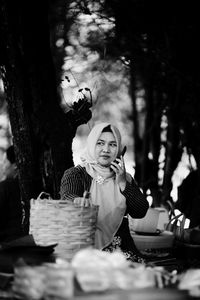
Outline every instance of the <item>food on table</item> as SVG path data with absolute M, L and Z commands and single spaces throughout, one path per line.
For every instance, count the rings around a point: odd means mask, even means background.
M 66 299 L 72 297 L 74 293 L 74 272 L 68 264 L 47 264 L 42 266 L 20 266 L 15 269 L 15 273 L 13 285 L 13 291 L 15 296 L 27 299 L 33 300 L 48 299 L 52 298 L 61 299 Z
M 14 293 L 17 297 L 28 298 L 32 300 L 36 300 L 41 299 L 44 293 L 45 287 L 45 268 L 43 267 L 20 266 L 20 267 L 15 268 L 14 280 L 13 284 L 12 289 Z
M 13 289 L 14 295 L 18 298 L 33 300 L 44 300 L 55 299 L 59 300 L 72 298 L 76 293 L 76 291 L 83 292 L 103 292 L 116 289 L 127 290 L 154 287 L 162 288 L 168 285 L 172 279 L 172 274 L 168 272 L 162 267 L 151 267 L 141 263 L 134 263 L 129 261 L 123 253 L 117 250 L 112 253 L 91 248 L 87 248 L 79 251 L 75 254 L 71 262 L 57 258 L 55 263 L 48 263 L 38 266 L 31 266 L 25 265 L 16 267 L 15 270 L 13 285 Z
M 129 261 L 126 258 L 122 252 L 116 251 L 112 253 L 102 251 L 95 249 L 83 249 L 76 254 L 72 260 L 71 264 L 75 271 L 75 275 L 83 291 L 87 292 L 96 291 L 103 291 L 111 289 L 129 289 L 136 288 L 155 287 L 157 283 L 157 272 L 153 272 L 151 268 L 147 268 L 145 265 L 137 263 L 133 264 Z
M 188 290 L 189 294 L 194 297 L 200 297 L 200 269 L 196 268 L 198 269 L 189 269 L 183 273 L 179 275 L 178 282 L 178 289 L 183 290 Z

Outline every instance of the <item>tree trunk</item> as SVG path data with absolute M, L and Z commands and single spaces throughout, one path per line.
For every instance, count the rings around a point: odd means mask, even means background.
M 66 116 L 60 106 L 60 97 L 57 92 L 56 75 L 51 53 L 50 42 L 50 36 L 48 20 L 48 1 L 22 1 L 12 2 L 1 0 L 1 36 L 2 40 L 1 51 L 3 59 L 1 62 L 1 68 L 7 99 L 12 132 L 19 172 L 20 185 L 22 200 L 25 204 L 26 212 L 26 218 L 25 231 L 28 232 L 29 228 L 29 200 L 36 197 L 42 191 L 50 192 L 51 196 L 55 198 L 59 198 L 60 181 L 65 169 L 73 166 L 72 151 L 71 146 L 77 127 L 81 124 L 86 122 L 80 119 L 79 112 L 70 111 Z M 91 118 L 91 113 L 87 105 L 87 120 Z M 47 178 L 48 184 L 43 181 Z M 77 113 L 79 118 L 77 123 Z M 43 177 L 45 172 L 46 178 Z M 45 157 L 48 162 L 46 164 Z

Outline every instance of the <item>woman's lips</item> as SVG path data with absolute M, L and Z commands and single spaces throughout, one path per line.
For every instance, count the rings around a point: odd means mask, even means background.
M 110 157 L 105 155 L 101 156 L 100 157 L 107 160 L 108 159 L 110 159 Z

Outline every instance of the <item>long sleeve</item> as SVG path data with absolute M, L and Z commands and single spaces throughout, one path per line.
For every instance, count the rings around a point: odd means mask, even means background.
M 140 189 L 132 177 L 132 181 L 131 182 L 127 181 L 126 186 L 123 192 L 120 192 L 125 196 L 126 200 L 127 208 L 127 213 L 133 218 L 143 218 L 145 215 L 149 207 L 149 204 L 145 196 Z
M 76 166 L 78 167 L 73 167 L 65 171 L 63 176 L 61 180 L 60 192 L 60 196 L 63 200 L 65 199 L 73 201 L 75 197 L 82 197 L 84 192 L 84 191 L 89 190 L 91 183 L 91 178 L 81 166 Z

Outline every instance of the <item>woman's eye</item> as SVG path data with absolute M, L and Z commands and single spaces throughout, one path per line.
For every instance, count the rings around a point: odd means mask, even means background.
M 103 146 L 105 144 L 101 141 L 99 141 L 98 140 L 97 145 Z
M 109 145 L 112 147 L 117 147 L 117 144 L 113 143 Z

